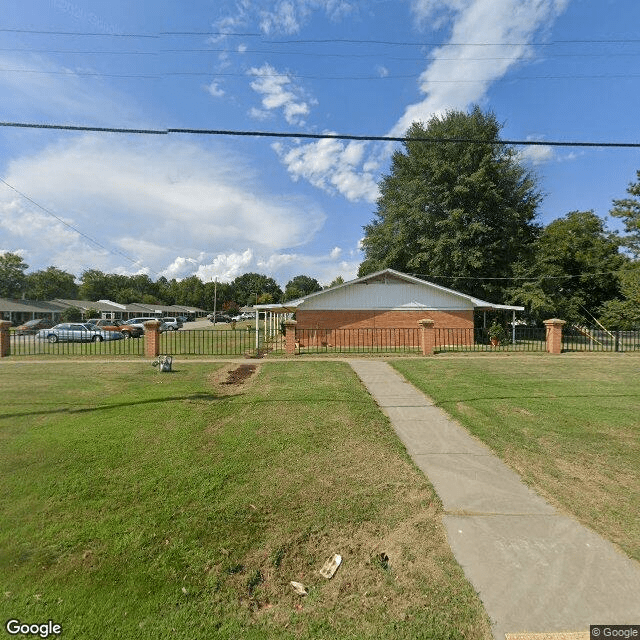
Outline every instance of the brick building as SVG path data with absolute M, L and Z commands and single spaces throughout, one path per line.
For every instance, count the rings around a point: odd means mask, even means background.
M 498 310 L 511 311 L 515 317 L 515 312 L 525 310 L 521 307 L 490 303 L 391 269 L 384 270 L 280 305 L 257 305 L 258 310 L 276 313 L 295 313 L 297 334 L 312 340 L 336 344 L 342 341 L 347 330 L 361 330 L 382 329 L 395 330 L 385 340 L 408 340 L 409 332 L 417 330 L 419 321 L 426 318 L 433 320 L 435 329 L 454 329 L 458 335 L 469 335 L 467 339 L 473 341 L 474 316 L 475 311 Z

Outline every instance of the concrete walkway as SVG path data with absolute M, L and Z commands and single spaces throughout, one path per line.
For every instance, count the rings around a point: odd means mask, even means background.
M 469 580 L 478 592 L 492 622 L 494 638 L 504 640 L 507 633 L 585 632 L 593 624 L 640 624 L 640 565 L 620 552 L 610 543 L 570 518 L 560 513 L 525 485 L 518 476 L 484 445 L 470 435 L 385 362 L 373 360 L 349 360 L 351 365 L 387 416 L 418 467 L 426 474 L 443 503 L 445 512 L 443 520 L 453 552 Z

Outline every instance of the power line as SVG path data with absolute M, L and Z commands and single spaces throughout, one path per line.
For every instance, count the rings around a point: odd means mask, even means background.
M 148 129 L 132 128 L 122 128 L 40 123 L 0 122 L 0 127 L 104 133 L 115 133 L 145 135 L 163 135 L 176 134 L 222 136 L 309 139 L 319 140 L 326 139 L 391 142 L 421 142 L 435 144 L 453 143 L 458 144 L 470 144 L 524 146 L 576 147 L 611 148 L 640 148 L 640 142 L 606 142 L 572 141 L 516 140 L 490 140 L 467 138 L 429 138 L 421 137 L 358 135 L 324 133 L 320 134 L 297 132 L 248 131 L 236 130 L 185 128 Z
M 41 210 L 58 221 L 63 225 L 87 240 L 91 243 L 104 250 L 115 255 L 119 255 L 138 267 L 142 267 L 141 261 L 132 258 L 123 252 L 116 249 L 109 249 L 98 241 L 67 222 L 50 210 L 40 204 L 24 193 L 5 181 L 4 179 L 0 178 L 1 182 L 16 193 Z M 160 274 L 150 269 L 152 273 L 159 276 Z
M 224 78 L 234 77 L 241 78 L 251 77 L 256 78 L 282 78 L 300 80 L 357 81 L 384 81 L 406 79 L 413 79 L 421 77 L 423 73 L 402 74 L 331 76 L 297 74 L 289 73 L 267 73 L 227 72 L 173 71 L 145 74 L 122 74 L 87 71 L 22 69 L 0 68 L 0 72 L 19 73 L 42 75 L 55 75 L 75 77 L 97 77 L 143 79 L 152 79 L 156 80 L 169 77 L 201 77 Z M 630 74 L 585 74 L 521 76 L 509 77 L 508 80 L 564 80 L 627 79 L 640 78 L 640 74 Z M 430 79 L 426 82 L 433 84 L 482 84 L 486 81 L 480 79 Z
M 639 38 L 581 39 L 567 39 L 544 42 L 480 42 L 404 41 L 344 38 L 329 38 L 321 39 L 263 40 L 271 44 L 359 44 L 370 45 L 375 44 L 397 46 L 476 46 L 480 47 L 495 46 L 527 46 L 546 47 L 569 44 L 635 44 L 640 43 Z M 245 37 L 254 37 L 263 38 L 265 34 L 258 32 L 200 31 L 165 31 L 142 33 L 97 32 L 24 29 L 20 28 L 0 28 L 0 33 L 14 33 L 38 35 L 99 37 L 144 38 L 159 39 L 165 37 L 188 36 Z

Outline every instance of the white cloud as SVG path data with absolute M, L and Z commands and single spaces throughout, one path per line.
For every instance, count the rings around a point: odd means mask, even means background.
M 252 108 L 250 115 L 261 118 L 267 112 L 275 110 L 282 110 L 284 117 L 289 124 L 304 125 L 304 117 L 310 113 L 310 103 L 316 103 L 304 99 L 302 90 L 293 83 L 289 75 L 281 73 L 266 62 L 262 67 L 249 69 L 248 74 L 255 77 L 250 86 L 257 93 L 262 96 L 262 102 L 263 112 Z
M 218 82 L 214 81 L 207 85 L 206 89 L 209 94 L 214 97 L 221 97 L 225 95 L 225 91 L 219 86 Z
M 11 162 L 4 177 L 6 181 L 103 246 L 97 247 L 60 222 L 4 187 L 0 191 L 0 229 L 5 237 L 3 244 L 25 247 L 31 260 L 43 266 L 55 265 L 75 273 L 85 268 L 140 270 L 140 266 L 125 259 L 122 252 L 158 272 L 181 255 L 195 259 L 202 250 L 211 255 L 235 252 L 237 248 L 250 246 L 263 253 L 300 246 L 310 241 L 324 223 L 325 215 L 314 202 L 301 198 L 286 198 L 272 195 L 261 182 L 255 168 L 225 147 L 204 148 L 192 143 L 150 139 L 109 138 L 86 135 L 49 146 L 35 155 L 22 157 Z M 189 261 L 175 264 L 172 269 L 187 268 Z
M 218 254 L 211 263 L 199 265 L 195 273 L 199 278 L 205 282 L 210 282 L 216 279 L 220 282 L 229 282 L 231 281 L 246 271 L 253 261 L 253 253 L 250 248 L 241 253 L 235 252 L 227 254 Z
M 273 147 L 295 181 L 301 178 L 308 180 L 312 185 L 331 193 L 339 193 L 351 201 L 363 200 L 369 202 L 374 202 L 379 194 L 374 171 L 362 171 L 361 165 L 367 144 L 353 141 L 346 143 L 336 139 L 322 139 L 317 142 L 306 144 L 300 144 L 287 148 L 281 143 L 274 143 Z
M 331 20 L 338 21 L 351 14 L 357 9 L 359 3 L 345 0 L 278 0 L 271 3 L 267 3 L 269 7 L 259 11 L 260 19 L 260 28 L 266 34 L 275 33 L 293 34 L 299 32 L 304 25 L 308 22 L 314 10 L 323 10 Z
M 330 253 L 330 257 L 335 260 L 336 260 L 340 257 L 342 253 L 342 249 L 339 247 L 334 247 Z
M 492 83 L 503 77 L 510 68 L 532 55 L 527 43 L 531 42 L 534 35 L 549 24 L 566 6 L 569 0 L 424 0 L 413 0 L 412 9 L 419 23 L 433 18 L 435 26 L 441 26 L 446 18 L 453 21 L 448 46 L 441 46 L 429 55 L 434 59 L 420 77 L 419 89 L 426 96 L 422 101 L 408 106 L 389 134 L 396 136 L 403 135 L 414 121 L 428 121 L 432 116 L 453 108 L 464 109 L 472 103 L 481 101 Z

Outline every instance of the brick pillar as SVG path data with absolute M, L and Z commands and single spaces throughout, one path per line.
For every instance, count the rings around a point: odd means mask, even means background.
M 9 328 L 12 324 L 10 321 L 0 320 L 0 357 L 6 357 L 10 355 L 10 335 Z
M 554 354 L 562 354 L 562 328 L 565 323 L 565 321 L 558 319 L 550 319 L 544 321 L 546 329 L 546 338 L 547 352 Z
M 145 341 L 145 357 L 158 357 L 160 350 L 160 334 L 159 329 L 161 322 L 156 320 L 152 320 L 144 323 L 145 331 L 144 339 Z
M 295 320 L 285 320 L 283 324 L 285 331 L 285 349 L 287 355 L 295 355 L 296 335 L 296 326 L 297 324 Z
M 434 320 L 430 319 L 423 319 L 418 322 L 420 329 L 420 342 L 423 356 L 433 355 L 435 347 L 435 335 Z

